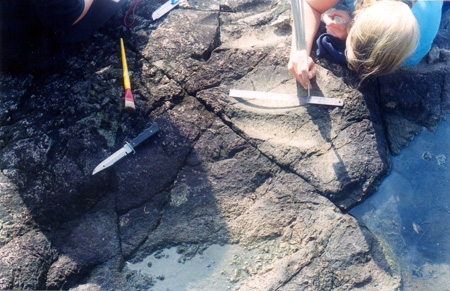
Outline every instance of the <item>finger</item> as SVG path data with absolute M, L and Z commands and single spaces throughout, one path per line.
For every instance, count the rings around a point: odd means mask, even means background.
M 310 68 L 309 73 L 309 79 L 311 79 L 315 77 L 317 73 L 317 70 L 314 64 L 314 62 Z
M 324 17 L 324 19 L 327 18 L 333 20 L 336 15 L 334 12 L 335 12 L 335 10 L 333 11 L 328 14 L 324 15 L 323 19 Z
M 308 60 L 307 59 L 303 59 L 303 61 L 298 63 L 297 64 L 297 79 L 305 89 L 307 85 L 306 80 L 308 80 L 307 76 L 308 70 L 307 68 L 308 64 L 304 62 Z
M 333 21 L 331 22 L 327 24 L 326 23 L 326 28 L 329 29 L 337 31 L 338 30 L 344 30 L 346 29 L 346 25 L 344 23 L 340 23 Z
M 289 60 L 288 65 L 287 67 L 289 72 L 293 75 L 294 67 L 292 61 L 290 61 Z
M 302 87 L 306 89 L 307 87 L 307 82 L 305 82 L 305 79 L 304 81 L 303 76 L 299 75 L 299 78 L 298 76 L 297 80 L 301 85 Z
M 300 83 L 302 82 L 301 75 L 297 73 L 298 71 L 296 70 L 297 66 L 292 62 L 289 62 L 288 65 L 288 70 L 291 75 Z
M 291 75 L 296 79 L 298 79 L 299 78 L 297 73 L 295 69 L 295 66 L 291 63 L 288 64 L 288 69 Z
M 336 37 L 339 37 L 337 36 L 338 32 L 335 28 L 327 26 L 326 29 L 326 33 L 327 33 Z
M 329 15 L 325 14 L 323 17 L 323 22 L 327 25 L 330 23 L 334 22 L 333 21 L 331 17 Z
M 351 16 L 348 12 L 339 10 L 333 10 L 329 15 L 329 17 L 334 19 L 336 16 L 341 18 L 342 22 L 345 23 L 349 23 L 352 17 Z
M 312 58 L 309 58 L 308 61 L 309 61 L 308 66 L 309 66 L 308 77 L 308 81 L 311 89 L 312 87 L 310 80 L 314 77 L 315 77 L 316 73 L 317 73 L 317 69 L 316 69 L 314 61 L 313 62 Z
M 301 70 L 301 67 L 297 62 L 294 67 L 292 69 L 291 73 L 299 83 L 303 86 L 303 82 L 301 72 L 300 74 Z
M 343 25 L 342 23 L 337 23 L 333 21 L 334 22 L 332 22 L 328 24 L 327 23 L 327 28 L 334 29 L 339 29 L 344 26 Z
M 290 70 L 291 75 L 296 79 L 297 83 L 298 81 L 304 88 L 305 84 L 305 83 L 303 79 L 302 80 L 302 75 L 297 73 L 293 68 L 291 72 Z
M 311 87 L 309 76 L 309 72 L 307 70 L 303 70 L 301 75 L 302 81 L 301 83 L 304 88 L 307 89 L 309 84 L 309 87 Z
M 333 23 L 331 24 L 326 26 L 326 32 L 332 35 L 341 39 L 346 35 L 346 28 L 343 24 L 339 23 Z
M 304 79 L 302 74 L 300 72 L 298 75 L 297 73 L 295 77 L 297 81 L 298 82 L 303 86 L 301 87 L 304 87 L 305 89 L 306 83 Z
M 341 10 L 333 10 L 333 11 L 328 14 L 328 15 L 330 18 L 334 18 L 336 16 L 343 18 L 342 17 L 347 13 Z

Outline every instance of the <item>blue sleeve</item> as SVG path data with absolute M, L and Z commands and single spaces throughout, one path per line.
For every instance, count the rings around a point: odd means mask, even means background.
M 443 1 L 434 1 L 420 0 L 415 3 L 412 9 L 412 11 L 417 20 L 419 28 L 419 39 L 415 51 L 404 61 L 403 65 L 409 66 L 413 66 L 418 64 L 423 57 L 428 53 L 431 48 L 432 43 L 438 32 L 441 20 Z
M 346 6 L 350 8 L 354 11 L 355 9 L 355 5 L 354 0 L 344 0 L 343 2 Z
M 63 30 L 71 26 L 76 20 L 80 16 L 84 9 L 84 0 L 35 0 L 36 12 L 40 20 L 44 26 L 49 27 L 56 30 Z
M 411 9 L 418 22 L 419 30 L 419 39 L 415 50 L 403 63 L 403 65 L 410 66 L 417 65 L 420 61 L 429 51 L 439 28 L 441 19 L 443 3 L 443 0 L 418 0 Z M 354 0 L 344 0 L 347 6 L 355 10 Z

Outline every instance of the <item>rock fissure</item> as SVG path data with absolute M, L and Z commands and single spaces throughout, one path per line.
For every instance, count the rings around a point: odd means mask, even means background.
M 305 268 L 309 266 L 312 262 L 312 260 L 310 260 L 305 263 L 301 264 L 301 266 L 297 266 L 294 273 L 290 274 L 290 276 L 284 280 L 285 281 L 278 283 L 280 284 L 272 289 L 276 290 L 282 290 L 283 287 L 287 287 L 288 284 Z
M 284 165 L 280 164 L 274 159 L 269 156 L 267 156 L 264 152 L 259 149 L 257 145 L 255 146 L 250 138 L 243 132 L 235 127 L 228 117 L 224 119 L 224 117 L 223 119 L 222 114 L 217 115 L 220 117 L 223 123 L 227 125 L 230 129 L 231 130 L 240 137 L 244 139 L 251 147 L 258 151 L 261 155 L 270 160 L 270 161 L 281 169 L 288 172 L 296 175 L 305 181 L 307 181 L 304 177 L 291 168 Z M 309 184 L 316 189 L 315 190 L 320 193 L 320 192 L 313 184 Z M 207 105 L 202 102 L 206 108 L 210 106 Z
M 65 73 L 52 73 L 42 77 L 0 75 L 0 164 L 6 177 L 18 185 L 18 189 L 0 184 L 0 224 L 12 226 L 0 229 L 2 245 L 0 249 L 0 289 L 35 289 L 58 288 L 121 290 L 145 290 L 156 280 L 127 269 L 122 260 L 136 261 L 170 246 L 221 244 L 224 248 L 242 247 L 233 263 L 236 270 L 225 274 L 242 290 L 340 290 L 356 288 L 394 290 L 400 288 L 400 278 L 390 266 L 373 234 L 337 208 L 348 209 L 370 194 L 389 167 L 389 147 L 394 154 L 423 126 L 435 126 L 449 105 L 445 54 L 415 68 L 403 68 L 393 75 L 380 78 L 361 89 L 354 86 L 359 80 L 345 68 L 322 60 L 317 62 L 318 71 L 313 86 L 326 97 L 346 99 L 344 108 L 332 109 L 320 107 L 282 108 L 276 104 L 242 104 L 228 98 L 228 88 L 272 92 L 293 92 L 298 88 L 286 69 L 290 44 L 289 1 L 263 0 L 191 1 L 188 7 L 179 7 L 154 23 L 149 17 L 161 3 L 150 3 L 139 9 L 138 24 L 127 31 L 126 44 L 137 111 L 124 112 L 121 61 L 117 41 L 124 30 L 114 19 L 90 41 L 69 48 Z M 160 134 L 139 148 L 139 154 L 122 160 L 115 168 L 92 178 L 92 169 L 127 137 L 137 136 L 150 120 L 160 124 Z M 25 225 L 23 220 L 27 212 L 33 213 L 31 227 Z M 11 217 L 9 207 L 21 215 Z M 50 246 L 42 249 L 28 246 Z

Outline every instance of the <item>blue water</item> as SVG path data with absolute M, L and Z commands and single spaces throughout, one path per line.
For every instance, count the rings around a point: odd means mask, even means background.
M 402 152 L 399 156 L 392 157 L 392 168 L 390 173 L 381 184 L 377 192 L 362 204 L 352 209 L 350 213 L 362 220 L 374 233 L 388 244 L 394 253 L 401 269 L 404 290 L 450 290 L 450 118 L 440 123 L 435 133 L 425 130 L 414 139 Z

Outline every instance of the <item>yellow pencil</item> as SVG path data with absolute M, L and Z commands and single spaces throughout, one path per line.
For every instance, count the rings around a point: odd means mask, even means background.
M 133 96 L 131 90 L 130 80 L 128 70 L 125 52 L 123 40 L 122 38 L 120 39 L 121 45 L 122 62 L 123 68 L 124 85 L 125 89 L 125 108 L 128 109 L 135 109 L 135 105 Z

